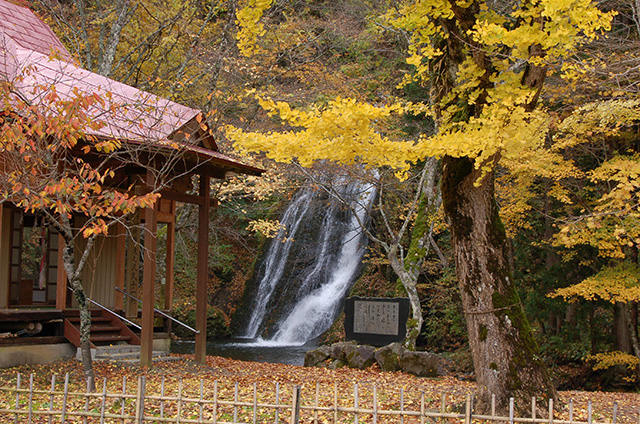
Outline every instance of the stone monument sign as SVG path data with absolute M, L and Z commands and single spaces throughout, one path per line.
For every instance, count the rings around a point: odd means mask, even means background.
M 347 340 L 355 340 L 359 343 L 377 346 L 383 346 L 390 343 L 403 340 L 406 332 L 406 322 L 408 317 L 410 304 L 407 298 L 371 298 L 351 297 L 346 299 L 345 310 L 345 331 Z

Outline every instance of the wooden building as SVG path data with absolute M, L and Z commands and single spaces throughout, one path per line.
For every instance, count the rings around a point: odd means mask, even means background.
M 155 256 L 157 225 L 166 225 L 166 259 L 162 310 L 171 310 L 173 295 L 173 258 L 176 202 L 190 203 L 198 206 L 198 234 L 196 360 L 204 362 L 206 335 L 206 300 L 209 210 L 216 201 L 210 198 L 210 180 L 223 178 L 230 174 L 259 175 L 262 171 L 221 154 L 200 112 L 125 85 L 80 68 L 50 28 L 28 9 L 0 0 L 0 78 L 10 82 L 20 75 L 18 88 L 27 96 L 33 86 L 54 86 L 60 96 L 71 96 L 74 89 L 98 94 L 118 104 L 117 113 L 107 116 L 107 125 L 95 130 L 96 136 L 117 139 L 124 144 L 142 146 L 152 140 L 156 152 L 169 152 L 179 144 L 181 159 L 169 170 L 180 177 L 161 190 L 161 198 L 154 207 L 145 209 L 140 218 L 145 228 L 144 243 L 145 255 L 138 255 L 127 241 L 128 233 L 122 225 L 112 227 L 109 235 L 101 237 L 95 245 L 82 277 L 84 288 L 95 307 L 91 340 L 94 345 L 122 343 L 141 344 L 141 365 L 150 365 L 155 323 L 160 321 L 153 305 L 157 293 Z M 38 345 L 47 347 L 70 343 L 79 346 L 78 319 L 62 262 L 63 239 L 37 214 L 27 213 L 6 201 L 0 207 L 0 337 L 0 366 L 24 362 L 37 362 L 39 357 L 28 359 Z M 157 158 L 144 166 L 133 167 L 115 178 L 126 178 L 141 191 L 155 189 L 153 175 L 159 165 Z M 131 257 L 143 256 L 141 285 L 134 277 L 140 266 Z M 120 317 L 128 317 L 141 323 L 141 331 L 137 332 Z M 199 190 L 192 195 L 190 181 L 198 180 Z M 141 298 L 142 308 L 135 300 L 124 293 Z M 56 50 L 56 58 L 52 59 L 51 51 Z

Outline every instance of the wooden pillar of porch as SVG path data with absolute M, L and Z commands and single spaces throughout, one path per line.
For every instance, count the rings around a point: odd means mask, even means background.
M 155 207 L 149 207 L 144 209 L 145 225 L 143 276 L 142 299 L 141 347 L 140 362 L 141 367 L 151 366 L 152 362 L 154 319 L 155 284 L 156 264 L 157 211 Z M 148 171 L 147 176 L 147 186 L 154 187 L 153 175 Z
M 164 306 L 165 310 L 171 310 L 172 308 L 174 296 L 174 273 L 175 251 L 175 223 L 176 201 L 171 201 L 171 220 L 167 224 L 166 255 L 166 261 L 165 266 L 166 270 L 165 279 L 165 302 Z
M 195 342 L 195 358 L 196 362 L 204 364 L 206 356 L 206 333 L 207 309 L 208 255 L 209 241 L 208 237 L 209 229 L 210 189 L 210 180 L 209 176 L 201 175 L 200 180 L 199 192 L 202 202 L 199 206 L 198 233 L 197 279 L 196 296 L 196 328 L 197 332 Z
M 56 309 L 61 310 L 66 309 L 67 303 L 67 287 L 68 281 L 66 272 L 64 268 L 63 251 L 64 251 L 65 243 L 64 239 L 60 233 L 58 236 L 58 250 L 57 265 L 56 288 Z
M 115 294 L 114 309 L 117 311 L 124 311 L 124 294 L 121 292 L 125 289 L 124 284 L 125 279 L 126 241 L 126 229 L 124 225 L 119 222 L 116 226 L 116 242 L 117 248 L 116 257 L 116 263 L 115 288 L 119 289 L 121 290 L 115 290 Z

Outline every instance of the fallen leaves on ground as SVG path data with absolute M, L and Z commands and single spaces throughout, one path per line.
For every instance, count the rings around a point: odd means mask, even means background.
M 211 419 L 214 413 L 211 403 L 200 407 L 199 399 L 210 400 L 216 398 L 229 401 L 236 399 L 247 406 L 235 407 L 220 402 L 216 411 L 218 420 L 253 422 L 253 403 L 279 405 L 280 422 L 288 422 L 294 385 L 300 385 L 303 409 L 301 422 L 334 422 L 333 406 L 336 400 L 340 407 L 355 407 L 355 390 L 358 394 L 357 407 L 373 410 L 374 404 L 378 411 L 388 410 L 421 411 L 423 399 L 425 409 L 440 410 L 444 394 L 448 411 L 463 412 L 466 397 L 476 389 L 474 383 L 457 379 L 453 377 L 421 378 L 400 372 L 383 372 L 375 366 L 365 370 L 310 368 L 288 365 L 239 361 L 220 357 L 207 357 L 206 366 L 195 363 L 192 356 L 182 355 L 178 362 L 159 362 L 149 369 L 106 362 L 95 362 L 95 368 L 98 394 L 87 401 L 81 364 L 75 360 L 35 366 L 24 366 L 0 370 L 0 388 L 15 388 L 18 372 L 21 377 L 21 388 L 29 388 L 29 376 L 33 373 L 33 387 L 43 391 L 34 395 L 34 405 L 46 411 L 50 406 L 51 397 L 46 391 L 50 389 L 54 374 L 56 392 L 62 392 L 65 374 L 69 373 L 69 391 L 76 394 L 67 399 L 67 411 L 89 410 L 99 415 L 102 407 L 115 415 L 123 411 L 135 416 L 135 398 L 140 376 L 145 376 L 146 393 L 152 397 L 145 402 L 145 413 L 164 417 L 175 416 L 178 408 L 184 417 Z M 640 412 L 640 394 L 568 391 L 559 393 L 560 404 L 556 406 L 555 419 L 569 419 L 569 404 L 573 399 L 573 419 L 587 421 L 590 399 L 595 422 L 612 422 L 613 404 L 617 402 L 617 423 L 636 423 Z M 0 391 L 0 409 L 15 407 L 15 392 Z M 258 408 L 257 422 L 275 422 L 275 408 Z M 343 412 L 338 414 L 338 422 L 353 422 L 354 415 Z M 174 398 L 193 399 L 194 403 L 159 400 L 161 395 Z M 380 417 L 377 422 L 400 422 L 400 416 Z M 328 409 L 315 414 L 303 407 L 315 405 Z M 54 409 L 61 409 L 62 395 L 55 394 Z M 104 379 L 110 397 L 103 403 L 102 394 Z M 29 393 L 21 393 L 20 408 L 25 408 Z M 361 422 L 371 422 L 372 414 L 360 414 Z M 406 416 L 404 422 L 419 422 L 416 418 Z M 70 416 L 70 422 L 82 422 L 82 418 Z M 43 422 L 48 418 L 37 417 Z M 116 419 L 107 422 L 122 422 Z

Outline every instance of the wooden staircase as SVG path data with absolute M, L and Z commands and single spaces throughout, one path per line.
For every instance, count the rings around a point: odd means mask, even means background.
M 92 323 L 90 333 L 90 340 L 92 349 L 98 346 L 105 346 L 121 344 L 140 345 L 140 338 L 132 331 L 120 320 L 118 316 L 104 309 L 91 309 L 91 319 Z M 74 309 L 63 310 L 64 320 L 64 336 L 73 344 L 77 347 L 80 347 L 80 325 L 79 310 Z

